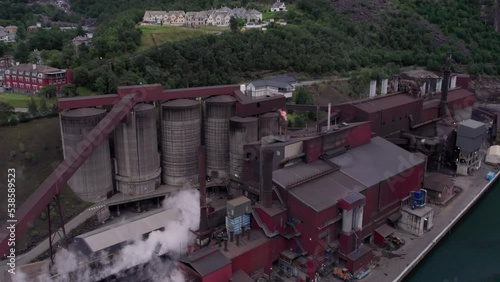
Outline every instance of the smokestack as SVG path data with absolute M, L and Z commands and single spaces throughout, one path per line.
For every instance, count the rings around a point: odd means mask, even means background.
M 272 179 L 272 175 L 274 152 L 273 150 L 264 148 L 262 151 L 261 166 L 261 201 L 265 208 L 271 208 L 272 204 L 272 185 L 273 187 Z
M 399 88 L 399 81 L 397 77 L 393 78 L 393 88 L 394 92 L 398 92 Z
M 381 83 L 381 95 L 385 95 L 387 94 L 388 84 L 388 79 L 383 79 Z
M 369 98 L 372 98 L 376 96 L 376 90 L 377 82 L 376 80 L 372 80 L 371 82 L 370 80 L 370 87 L 369 94 Z
M 443 69 L 443 77 L 441 93 L 440 110 L 440 117 L 443 118 L 447 118 L 447 104 L 448 88 L 451 70 L 450 72 L 451 56 L 450 52 L 449 54 L 448 52 L 444 68 Z
M 420 86 L 420 92 L 422 93 L 420 93 L 422 97 L 425 96 L 427 83 L 425 82 L 424 81 L 423 85 Z
M 456 88 L 456 84 L 457 76 L 455 75 L 453 75 L 451 76 L 450 89 L 452 89 Z
M 331 119 L 331 103 L 328 103 L 328 112 L 327 123 L 328 121 L 327 126 L 327 131 L 331 130 L 330 129 Z
M 208 226 L 207 217 L 208 217 L 206 203 L 206 179 L 205 156 L 205 147 L 200 145 L 198 153 L 198 177 L 200 196 L 200 227 L 199 231 L 200 233 L 204 232 L 208 230 Z
M 435 91 L 438 93 L 441 93 L 442 87 L 442 78 L 438 78 L 436 82 L 436 87 Z

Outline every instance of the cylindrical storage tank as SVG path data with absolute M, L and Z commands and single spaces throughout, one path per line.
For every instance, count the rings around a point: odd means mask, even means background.
M 259 140 L 263 137 L 272 135 L 274 136 L 279 134 L 279 114 L 275 112 L 271 112 L 260 115 L 259 120 Z
M 115 136 L 114 141 L 115 147 L 116 173 L 115 177 L 117 190 L 127 195 L 135 195 L 147 193 L 154 191 L 160 184 L 160 175 L 161 173 L 157 140 L 156 115 L 155 106 L 150 104 L 138 104 L 134 108 L 129 117 L 115 129 Z
M 213 178 L 228 178 L 229 164 L 229 119 L 233 116 L 236 99 L 228 95 L 221 95 L 219 96 L 211 97 L 205 101 L 205 118 L 204 131 L 206 151 L 206 159 L 207 175 Z
M 109 139 L 105 138 L 102 142 L 92 153 L 69 180 L 68 184 L 75 194 L 81 199 L 88 202 L 96 203 L 105 200 L 113 191 L 111 161 L 109 143 Z M 62 133 L 63 148 L 64 158 L 68 157 L 77 147 L 78 143 L 84 139 L 85 135 L 91 131 L 106 115 L 106 111 L 102 109 L 90 108 L 81 108 L 63 112 L 60 116 Z
M 232 117 L 230 120 L 230 177 L 236 180 L 242 181 L 244 154 L 243 146 L 248 143 L 254 142 L 258 140 L 258 118 L 252 117 Z
M 198 180 L 198 151 L 201 144 L 201 110 L 199 101 L 184 99 L 176 99 L 162 104 L 162 140 L 161 144 L 162 150 L 162 179 L 165 184 L 177 186 L 188 184 L 197 184 Z

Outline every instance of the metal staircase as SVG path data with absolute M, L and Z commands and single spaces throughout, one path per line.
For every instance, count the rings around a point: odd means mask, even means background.
M 301 251 L 301 255 L 303 256 L 307 255 L 307 252 L 303 246 L 300 241 L 297 237 L 293 237 L 293 239 L 296 243 L 300 249 Z
M 256 210 L 252 210 L 252 214 L 259 227 L 263 230 L 267 237 L 274 237 L 278 235 L 279 234 L 279 230 L 277 230 L 273 232 L 271 232 L 268 228 L 262 221 L 258 215 L 255 211 Z

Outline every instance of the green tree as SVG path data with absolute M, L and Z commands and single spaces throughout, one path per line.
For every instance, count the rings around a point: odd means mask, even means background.
M 235 32 L 239 32 L 239 25 L 238 21 L 235 17 L 231 17 L 229 23 L 231 31 L 237 33 Z
M 22 41 L 17 43 L 16 48 L 14 55 L 15 59 L 21 63 L 28 63 L 29 59 L 30 51 L 28 45 Z
M 10 115 L 11 117 L 14 113 L 14 107 L 13 107 L 7 103 L 3 102 L 0 102 L 0 124 L 5 124 L 8 122 Z
M 6 43 L 0 42 L 0 57 L 2 57 L 6 52 L 7 48 L 5 44 Z
M 310 105 L 314 104 L 314 101 L 312 95 L 306 89 L 302 87 L 298 87 L 296 90 L 296 96 L 295 100 L 296 104 Z
M 84 86 L 88 85 L 89 81 L 89 73 L 88 69 L 82 66 L 74 69 L 74 81 L 77 86 Z
M 40 95 L 47 98 L 55 97 L 57 92 L 57 90 L 55 86 L 53 85 L 44 85 L 40 90 Z
M 28 103 L 28 112 L 32 117 L 36 117 L 37 116 L 39 112 L 38 111 L 38 107 L 33 97 L 31 97 Z
M 47 99 L 43 98 L 40 100 L 39 107 L 39 112 L 43 115 L 45 115 L 49 113 L 49 110 L 47 106 L 46 100 Z
M 60 90 L 61 94 L 62 94 L 67 97 L 77 96 L 78 95 L 77 91 L 77 87 L 73 84 L 65 84 L 67 85 L 63 85 Z

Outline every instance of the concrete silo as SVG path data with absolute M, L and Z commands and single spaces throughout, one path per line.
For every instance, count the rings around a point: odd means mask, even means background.
M 162 116 L 161 120 L 162 136 L 161 140 L 162 154 L 162 178 L 163 182 L 169 185 L 180 186 L 188 184 L 197 184 L 198 170 L 198 150 L 201 144 L 201 107 L 198 101 L 186 99 L 177 99 L 162 104 Z
M 243 146 L 248 143 L 258 141 L 258 118 L 254 117 L 232 117 L 230 121 L 230 177 L 235 180 L 242 181 L 243 171 L 244 151 Z
M 75 194 L 80 198 L 85 201 L 96 203 L 106 199 L 111 194 L 113 189 L 110 151 L 108 138 L 105 138 L 102 142 L 93 152 L 70 179 L 68 184 Z M 90 108 L 81 108 L 62 112 L 60 116 L 62 135 L 64 158 L 68 157 L 72 151 L 76 149 L 79 142 L 84 139 L 85 135 L 93 129 L 106 115 L 106 111 L 102 109 Z
M 209 98 L 205 102 L 205 113 L 204 134 L 206 149 L 206 159 L 207 175 L 213 178 L 228 178 L 229 166 L 229 119 L 233 116 L 236 99 L 228 95 L 222 95 Z
M 128 195 L 135 195 L 147 193 L 154 191 L 160 184 L 160 175 L 161 173 L 157 140 L 156 115 L 156 110 L 154 105 L 148 104 L 138 104 L 134 108 L 129 117 L 124 120 L 115 130 L 114 141 L 115 147 L 116 173 L 115 177 L 117 190 Z

